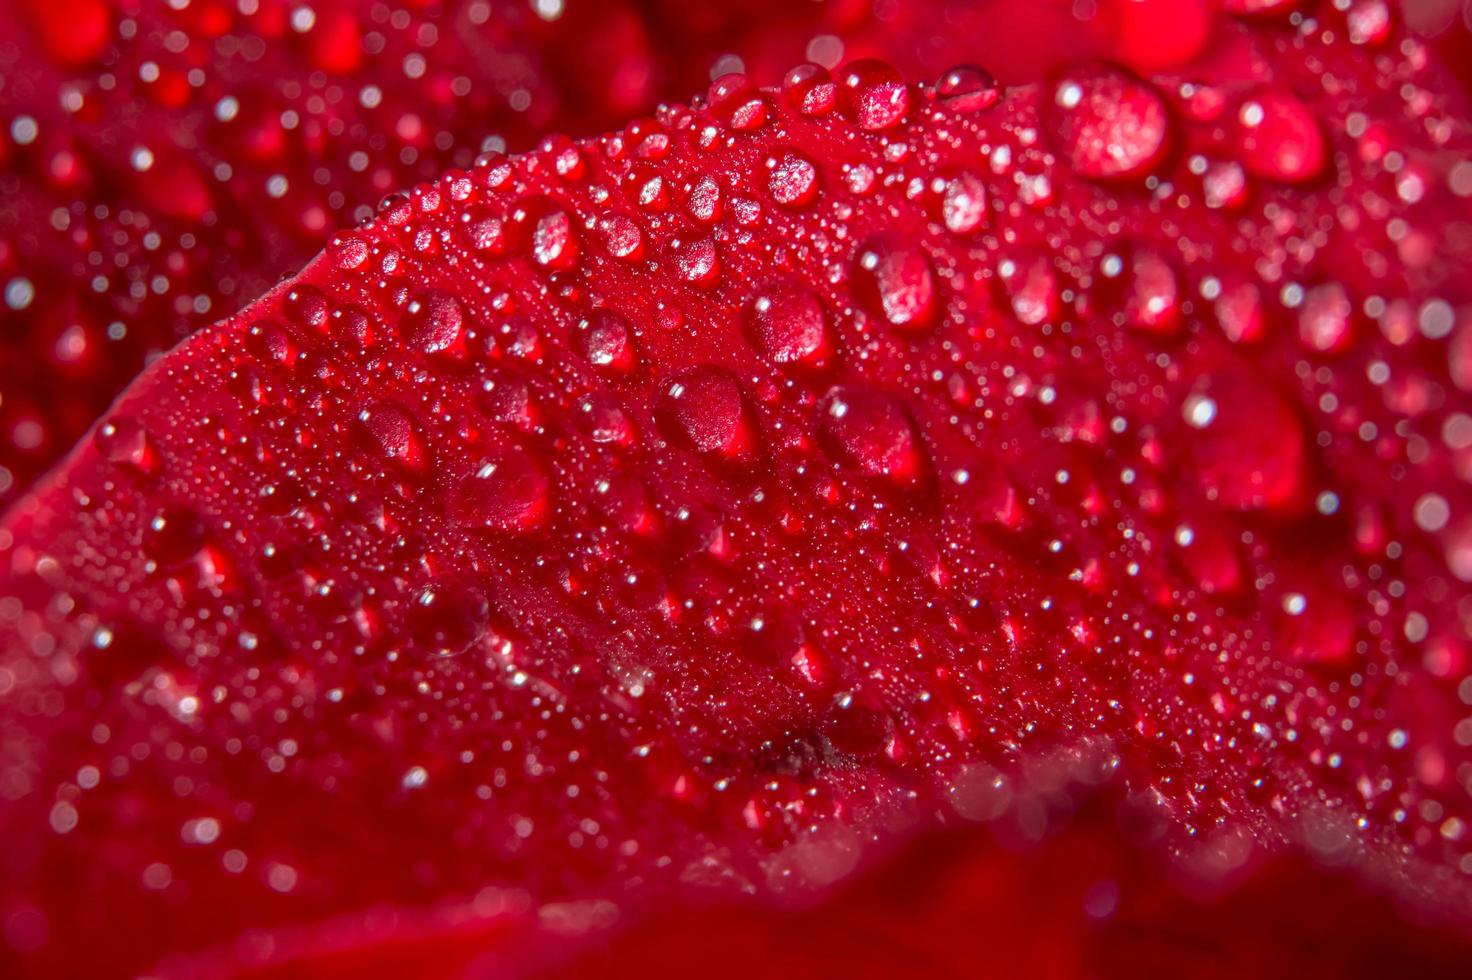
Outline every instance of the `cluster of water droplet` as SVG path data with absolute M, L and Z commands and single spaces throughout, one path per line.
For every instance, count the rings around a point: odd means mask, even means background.
M 171 728 L 158 763 L 99 729 L 74 737 L 108 774 L 99 787 L 26 786 L 64 800 L 58 835 L 103 819 L 136 770 L 228 786 L 227 804 L 203 814 L 191 793 L 156 804 L 187 819 L 231 875 L 248 858 L 276 892 L 310 879 L 382 889 L 383 877 L 272 851 L 270 831 L 300 800 L 387 801 L 420 839 L 402 841 L 406 890 L 431 894 L 507 872 L 553 894 L 616 869 L 742 889 L 838 880 L 856 864 L 863 839 L 941 799 L 964 819 L 1008 818 L 1036 837 L 1070 804 L 1069 786 L 1118 778 L 1146 828 L 1219 877 L 1248 860 L 1251 838 L 1294 837 L 1335 862 L 1369 846 L 1472 874 L 1464 823 L 1472 777 L 1472 691 L 1463 618 L 1472 565 L 1468 300 L 1436 215 L 1468 210 L 1464 127 L 1419 85 L 1414 44 L 1378 71 L 1337 77 L 1339 24 L 1302 17 L 1266 43 L 1291 65 L 1263 85 L 1144 81 L 1116 67 L 1078 67 L 1003 101 L 986 72 L 963 67 L 916 87 L 879 62 L 794 68 L 775 91 L 724 75 L 705 97 L 586 143 L 551 137 L 522 157 L 491 155 L 397 196 L 275 295 L 161 363 L 102 428 L 56 498 L 6 531 L 23 599 L 66 625 L 16 626 L 52 668 L 7 666 L 6 683 L 127 694 L 100 702 L 98 728 L 141 733 L 134 711 Z M 150 885 L 161 893 L 207 871 L 197 849 Z

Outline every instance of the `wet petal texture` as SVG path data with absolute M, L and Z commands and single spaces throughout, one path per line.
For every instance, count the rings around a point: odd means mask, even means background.
M 1077 796 L 1108 801 L 1137 838 L 1193 876 L 1221 884 L 1288 848 L 1389 890 L 1426 914 L 1469 921 L 1469 687 L 1464 612 L 1472 566 L 1465 451 L 1472 445 L 1466 108 L 1416 41 L 1371 60 L 1348 35 L 1299 20 L 1233 32 L 1233 58 L 1209 80 L 1115 74 L 1059 105 L 1056 80 L 993 100 L 958 99 L 864 61 L 826 101 L 814 70 L 786 92 L 721 81 L 722 103 L 669 108 L 602 137 L 481 160 L 387 201 L 373 222 L 339 236 L 301 275 L 151 366 L 75 454 L 0 526 L 1 820 L 6 954 L 58 972 L 100 955 L 134 972 L 190 947 L 267 944 L 277 927 L 456 899 L 492 946 L 610 928 L 669 898 L 781 905 L 821 895 L 935 823 L 998 822 L 1041 837 Z M 1208 191 L 1212 164 L 1241 168 L 1240 196 Z M 949 222 L 959 192 L 985 216 Z M 1144 150 L 1126 117 L 1159 127 Z

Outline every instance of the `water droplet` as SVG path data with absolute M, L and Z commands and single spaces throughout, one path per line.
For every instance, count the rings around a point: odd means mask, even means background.
M 710 225 L 719 220 L 723 213 L 722 196 L 719 184 L 710 176 L 702 176 L 691 190 L 687 205 L 687 209 L 691 217 L 703 224 Z
M 1278 594 L 1278 649 L 1291 660 L 1309 663 L 1335 663 L 1345 661 L 1353 652 L 1357 615 L 1343 595 L 1307 577 L 1289 576 L 1293 584 Z
M 517 447 L 504 447 L 486 456 L 449 496 L 448 507 L 452 519 L 462 526 L 508 533 L 526 533 L 541 527 L 550 515 L 551 482 L 545 469 L 530 451 Z
M 939 315 L 938 287 L 930 258 L 921 248 L 908 242 L 886 236 L 871 240 L 860 249 L 855 265 L 854 276 L 856 291 L 867 307 L 895 327 L 918 330 L 933 326 Z
M 676 260 L 681 278 L 688 282 L 701 287 L 711 287 L 720 279 L 720 263 L 715 243 L 709 237 L 680 245 L 677 250 Z
M 638 225 L 633 219 L 623 215 L 613 215 L 599 219 L 598 228 L 603 237 L 605 247 L 612 256 L 627 262 L 636 262 L 643 258 L 645 252 L 643 234 Z
M 830 113 L 837 103 L 838 87 L 827 70 L 816 64 L 807 63 L 798 65 L 786 73 L 782 85 L 783 96 L 804 115 L 821 116 Z
M 1101 263 L 1100 272 L 1104 306 L 1117 310 L 1128 327 L 1150 333 L 1167 334 L 1175 332 L 1181 326 L 1177 278 L 1173 267 L 1155 251 L 1144 248 L 1126 248 L 1122 254 L 1108 253 Z
M 508 244 L 505 223 L 502 219 L 483 207 L 476 207 L 464 211 L 461 216 L 463 235 L 470 248 L 488 255 L 498 256 L 507 252 Z
M 1084 177 L 1103 180 L 1131 179 L 1143 176 L 1157 166 L 1166 152 L 1171 129 L 1169 111 L 1155 88 L 1118 68 L 1098 66 L 1073 70 L 1054 82 L 1049 106 L 1058 147 L 1073 169 Z
M 1222 0 L 1222 8 L 1228 12 L 1241 15 L 1273 14 L 1288 11 L 1303 4 L 1303 0 Z
M 995 105 L 1001 97 L 1000 87 L 989 73 L 979 67 L 963 65 L 951 69 L 938 80 L 935 90 L 939 102 L 948 109 L 959 112 L 968 113 L 983 111 Z
M 747 335 L 752 344 L 775 364 L 813 363 L 822 360 L 828 351 L 826 317 L 821 301 L 810 289 L 792 282 L 779 282 L 768 285 L 756 293 L 748 306 L 746 319 Z
M 837 698 L 820 723 L 820 730 L 825 740 L 838 751 L 851 756 L 872 757 L 882 752 L 892 733 L 894 726 L 892 719 L 875 699 L 845 694 Z
M 1293 94 L 1272 89 L 1259 92 L 1241 104 L 1237 115 L 1238 129 L 1237 144 L 1241 154 L 1241 161 L 1249 173 L 1260 178 L 1289 183 L 1311 182 L 1325 170 L 1328 152 L 1322 129 L 1312 110 Z
M 1058 278 L 1051 259 L 1045 255 L 1025 255 L 1018 258 L 1006 258 L 999 265 L 999 278 L 1015 316 L 1022 324 L 1031 326 L 1050 321 L 1056 315 L 1060 300 Z
M 406 309 L 402 327 L 402 332 L 414 348 L 425 354 L 452 353 L 463 348 L 462 330 L 464 319 L 462 307 L 457 299 L 445 292 L 431 291 L 410 301 Z
M 391 461 L 415 470 L 422 469 L 426 463 L 426 455 L 409 415 L 399 406 L 389 403 L 379 402 L 364 408 L 358 415 L 358 419 L 366 431 L 374 448 Z
M 570 269 L 577 263 L 579 248 L 571 217 L 562 209 L 553 209 L 537 219 L 532 235 L 532 252 L 534 260 L 541 266 L 558 270 Z
M 582 427 L 594 442 L 603 445 L 629 446 L 633 444 L 636 438 L 635 425 L 614 394 L 610 392 L 596 392 L 583 400 L 579 406 Z
M 145 472 L 151 471 L 157 466 L 157 457 L 152 449 L 149 437 L 143 426 L 134 419 L 121 416 L 115 416 L 100 424 L 94 434 L 94 443 L 99 453 L 111 463 L 132 467 Z
M 946 181 L 941 196 L 940 207 L 942 219 L 948 230 L 959 235 L 972 234 L 985 226 L 987 220 L 988 194 L 984 181 L 978 176 L 969 172 L 963 172 Z
M 1229 340 L 1238 343 L 1250 343 L 1261 339 L 1265 329 L 1260 292 L 1256 285 L 1246 280 L 1221 287 L 1213 306 L 1220 329 Z
M 584 357 L 593 365 L 618 370 L 629 370 L 635 363 L 632 328 L 623 316 L 609 309 L 600 308 L 581 321 L 578 326 L 578 340 Z
M 1303 505 L 1308 486 L 1307 436 L 1294 404 L 1257 376 L 1242 370 L 1213 376 L 1205 380 L 1184 408 L 1188 424 L 1200 430 L 1190 442 L 1199 482 L 1209 498 L 1233 510 L 1294 512 Z
M 876 131 L 891 128 L 902 122 L 909 108 L 910 95 L 908 88 L 897 71 L 887 63 L 873 59 L 863 59 L 851 63 L 845 67 L 841 75 L 841 86 L 845 107 L 862 130 Z
M 1299 337 L 1304 347 L 1317 353 L 1330 354 L 1344 352 L 1353 342 L 1353 306 L 1343 286 L 1337 283 L 1325 283 L 1308 290 L 1298 312 Z
M 973 763 L 961 767 L 950 781 L 949 794 L 952 806 L 960 816 L 966 819 L 980 822 L 993 820 L 1004 814 L 1012 802 L 1013 794 L 1010 782 L 1007 777 L 992 767 L 983 763 Z
M 154 517 L 148 524 L 144 534 L 143 551 L 161 567 L 172 568 L 187 564 L 204 548 L 207 532 L 203 519 L 194 511 L 180 508 L 166 511 Z
M 812 161 L 800 153 L 788 150 L 779 152 L 767 159 L 767 187 L 774 201 L 787 208 L 799 208 L 807 205 L 817 196 L 819 185 L 817 170 Z
M 684 373 L 667 385 L 660 406 L 662 418 L 676 441 L 704 455 L 736 460 L 750 459 L 758 453 L 758 436 L 737 380 L 726 371 L 713 367 L 700 367 Z
M 844 386 L 832 389 L 819 405 L 821 428 L 830 445 L 841 460 L 867 476 L 883 478 L 905 485 L 919 483 L 925 475 L 926 461 L 915 427 L 903 405 L 891 395 L 873 389 Z
M 366 241 L 362 237 L 352 234 L 334 236 L 329 246 L 332 256 L 338 267 L 344 270 L 349 270 L 361 267 L 368 257 L 369 251 Z
M 490 623 L 490 605 L 483 592 L 473 585 L 454 585 L 434 584 L 424 588 L 413 598 L 407 611 L 407 623 L 411 639 L 420 648 L 442 656 L 456 655 L 463 652 L 487 633 Z
M 326 298 L 321 291 L 309 285 L 299 285 L 287 290 L 282 306 L 287 318 L 298 326 L 320 333 L 326 333 L 329 310 L 329 305 Z

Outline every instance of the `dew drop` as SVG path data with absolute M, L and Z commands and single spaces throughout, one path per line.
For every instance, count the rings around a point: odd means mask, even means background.
M 1321 126 L 1307 105 L 1290 93 L 1272 89 L 1259 92 L 1241 104 L 1237 115 L 1238 143 L 1242 163 L 1249 173 L 1264 179 L 1287 183 L 1304 183 L 1316 179 L 1325 169 L 1328 151 Z
M 799 208 L 811 203 L 818 193 L 819 181 L 816 167 L 810 159 L 798 152 L 789 150 L 774 155 L 767 160 L 767 187 L 774 201 L 783 207 Z
M 687 212 L 698 222 L 709 225 L 719 220 L 723 213 L 722 193 L 719 184 L 709 176 L 702 176 L 695 184 L 691 191 L 687 204 Z
M 406 309 L 402 329 L 410 344 L 419 351 L 426 354 L 450 352 L 462 346 L 463 311 L 459 301 L 449 294 L 439 291 L 431 291 L 410 301 Z
M 844 68 L 840 79 L 845 108 L 853 117 L 860 128 L 871 131 L 883 130 L 896 126 L 902 122 L 909 108 L 909 90 L 898 72 L 887 63 L 873 59 L 863 59 L 851 63 Z
M 1262 380 L 1244 371 L 1221 374 L 1208 378 L 1183 408 L 1188 423 L 1199 431 L 1191 442 L 1199 483 L 1209 499 L 1236 511 L 1294 512 L 1303 505 L 1308 487 L 1307 435 L 1293 403 Z
M 935 93 L 940 103 L 949 110 L 965 113 L 972 113 L 986 110 L 996 105 L 1001 96 L 1000 88 L 994 78 L 982 68 L 962 64 L 943 74 L 936 84 Z
M 525 533 L 538 529 L 546 522 L 550 511 L 551 483 L 545 468 L 529 451 L 516 447 L 505 447 L 491 453 L 450 494 L 448 504 L 450 516 L 459 526 L 508 533 Z
M 402 408 L 391 403 L 379 402 L 363 408 L 358 417 L 374 448 L 389 460 L 412 469 L 420 469 L 425 465 L 426 459 L 424 448 L 416 433 L 412 420 Z
M 1076 172 L 1085 177 L 1102 180 L 1126 180 L 1141 177 L 1157 166 L 1165 154 L 1171 130 L 1169 110 L 1155 89 L 1147 83 L 1117 68 L 1099 66 L 1079 69 L 1067 73 L 1052 85 L 1049 107 L 1058 148 Z
M 422 649 L 445 657 L 463 652 L 487 633 L 490 623 L 490 606 L 483 592 L 473 585 L 456 585 L 434 584 L 424 588 L 412 599 L 407 612 L 407 622 L 410 638 Z
M 153 450 L 147 432 L 141 424 L 133 419 L 121 416 L 116 416 L 99 424 L 93 436 L 94 444 L 103 457 L 116 465 L 127 466 L 146 472 L 153 470 L 157 464 L 157 457 Z
M 855 285 L 859 297 L 870 310 L 897 328 L 920 330 L 934 325 L 939 315 L 938 286 L 930 258 L 919 246 L 887 236 L 869 240 L 858 252 L 854 272 Z
M 609 309 L 597 309 L 578 324 L 578 341 L 584 358 L 592 365 L 622 371 L 631 369 L 635 362 L 631 325 L 623 316 Z
M 675 440 L 703 455 L 734 460 L 749 459 L 757 454 L 758 438 L 737 379 L 722 369 L 707 366 L 693 369 L 680 375 L 668 384 L 660 403 L 661 415 L 667 429 Z
M 157 515 L 148 523 L 143 540 L 143 549 L 146 555 L 163 567 L 168 568 L 181 566 L 192 560 L 204 548 L 207 531 L 202 519 L 195 511 L 184 509 L 172 509 Z
M 874 389 L 843 386 L 832 389 L 819 405 L 821 429 L 832 449 L 842 461 L 867 476 L 887 479 L 903 485 L 919 483 L 925 474 L 925 459 L 914 424 L 902 404 L 892 396 Z
M 832 112 L 837 103 L 838 87 L 827 70 L 819 65 L 808 63 L 799 65 L 788 71 L 783 80 L 782 91 L 784 98 L 804 115 L 821 116 Z
M 1127 326 L 1147 333 L 1166 334 L 1174 332 L 1180 325 L 1177 276 L 1173 267 L 1155 251 L 1143 248 L 1128 248 L 1123 256 L 1113 253 L 1106 255 L 1101 265 L 1101 285 L 1106 293 L 1105 303 L 1117 311 Z
M 543 267 L 558 270 L 566 270 L 576 265 L 579 253 L 577 237 L 568 213 L 560 209 L 553 209 L 537 219 L 532 235 L 532 254 L 535 261 Z
M 351 270 L 360 267 L 367 259 L 369 251 L 366 241 L 358 235 L 349 234 L 335 237 L 330 243 L 329 248 L 335 262 L 340 269 Z
M 707 237 L 678 246 L 676 257 L 676 262 L 681 278 L 690 283 L 702 287 L 711 287 L 720 279 L 720 263 L 715 242 Z
M 953 177 L 945 183 L 940 202 L 941 217 L 948 230 L 959 235 L 970 235 L 982 228 L 987 220 L 988 194 L 984 181 L 974 173 L 964 172 Z
M 792 282 L 777 282 L 759 290 L 748 305 L 746 320 L 748 340 L 764 355 L 777 364 L 813 363 L 821 360 L 828 351 L 826 317 L 821 301 L 810 289 Z
M 1299 338 L 1305 348 L 1318 353 L 1331 354 L 1343 352 L 1353 343 L 1353 306 L 1344 287 L 1337 283 L 1326 283 L 1314 287 L 1306 293 L 1298 313 Z

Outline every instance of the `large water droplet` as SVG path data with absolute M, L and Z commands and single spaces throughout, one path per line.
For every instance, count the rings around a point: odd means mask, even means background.
M 704 238 L 679 245 L 676 254 L 676 262 L 681 278 L 690 283 L 702 287 L 712 287 L 720 278 L 720 260 L 715 242 L 708 238 Z
M 1016 258 L 1005 258 L 998 264 L 999 279 L 1014 314 L 1021 323 L 1032 326 L 1051 320 L 1057 313 L 1060 297 L 1057 273 L 1050 258 L 1041 254 L 1024 254 Z
M 875 698 L 844 694 L 837 698 L 820 723 L 820 729 L 825 740 L 837 750 L 850 756 L 873 757 L 883 750 L 894 728 L 893 720 Z
M 1049 106 L 1058 148 L 1075 171 L 1086 177 L 1097 179 L 1128 179 L 1143 176 L 1155 167 L 1165 154 L 1171 130 L 1169 110 L 1153 87 L 1120 69 L 1104 66 L 1091 66 L 1070 71 L 1052 84 Z
M 193 559 L 205 546 L 207 530 L 203 520 L 197 512 L 182 508 L 177 508 L 158 514 L 148 523 L 143 540 L 143 552 L 161 567 L 169 568 L 184 565 Z
M 632 329 L 626 318 L 614 311 L 604 308 L 593 311 L 578 324 L 578 340 L 584 357 L 593 365 L 616 370 L 629 370 L 634 364 Z
M 982 228 L 987 221 L 988 193 L 984 181 L 974 173 L 963 172 L 946 181 L 941 193 L 940 206 L 941 217 L 948 230 L 959 235 L 971 234 Z
M 1322 129 L 1312 110 L 1294 95 L 1280 90 L 1263 90 L 1243 102 L 1237 114 L 1238 140 L 1242 162 L 1250 174 L 1266 179 L 1290 183 L 1308 182 L 1319 176 L 1325 168 L 1328 152 Z
M 94 444 L 99 452 L 111 463 L 128 466 L 147 472 L 153 470 L 157 464 L 157 457 L 152 448 L 147 432 L 139 422 L 125 416 L 115 416 L 100 424 L 94 434 Z
M 402 332 L 414 348 L 426 354 L 450 353 L 462 348 L 463 310 L 457 298 L 440 291 L 431 291 L 410 301 L 406 309 L 402 327 Z
M 481 461 L 474 471 L 449 495 L 450 516 L 462 526 L 509 533 L 525 533 L 541 527 L 548 518 L 550 509 L 551 483 L 545 468 L 529 451 L 516 447 L 505 447 L 493 452 Z
M 838 87 L 827 70 L 817 64 L 805 63 L 797 66 L 788 71 L 783 80 L 782 91 L 784 98 L 805 115 L 814 116 L 825 115 L 832 111 L 837 102 Z
M 423 588 L 411 601 L 407 613 L 407 622 L 411 639 L 422 649 L 444 656 L 460 654 L 484 636 L 490 626 L 490 606 L 483 592 L 473 585 L 434 584 Z
M 843 386 L 832 389 L 819 405 L 821 429 L 833 451 L 848 465 L 869 476 L 884 478 L 905 485 L 918 483 L 925 475 L 925 456 L 912 420 L 902 404 L 893 396 L 874 389 Z
M 748 306 L 746 319 L 747 335 L 754 346 L 772 361 L 779 364 L 812 363 L 821 360 L 828 351 L 826 317 L 821 301 L 809 288 L 792 282 L 777 282 L 769 285 L 757 292 Z
M 1206 379 L 1182 406 L 1186 424 L 1199 431 L 1191 442 L 1198 480 L 1209 498 L 1233 510 L 1294 512 L 1303 504 L 1308 482 L 1307 436 L 1295 406 L 1285 396 L 1256 376 L 1244 371 L 1220 374 Z
M 1353 608 L 1344 596 L 1319 581 L 1302 576 L 1290 576 L 1287 587 L 1275 595 L 1271 593 L 1264 598 L 1277 598 L 1279 638 L 1276 649 L 1294 661 L 1314 663 L 1336 663 L 1347 659 L 1353 651 L 1357 617 Z
M 881 236 L 866 243 L 858 253 L 853 274 L 857 293 L 866 306 L 895 327 L 919 330 L 932 326 L 937 320 L 940 306 L 936 278 L 929 256 L 917 245 L 888 236 Z
M 424 450 L 409 416 L 401 407 L 390 403 L 380 402 L 366 407 L 359 413 L 358 418 L 369 437 L 372 445 L 384 456 L 394 462 L 412 469 L 422 468 L 426 461 Z
M 942 75 L 936 84 L 935 93 L 940 103 L 948 109 L 959 112 L 970 113 L 989 109 L 999 101 L 1001 92 L 996 80 L 987 72 L 979 67 L 963 65 L 954 68 Z
M 543 267 L 560 270 L 572 268 L 577 262 L 579 251 L 577 236 L 570 216 L 562 209 L 555 209 L 538 218 L 532 236 L 532 253 L 536 262 Z
M 738 381 L 726 371 L 713 367 L 699 367 L 682 374 L 667 385 L 660 404 L 661 416 L 673 438 L 678 442 L 704 455 L 736 460 L 749 459 L 757 454 L 758 437 Z
M 1300 342 L 1309 350 L 1325 354 L 1340 353 L 1347 349 L 1353 342 L 1353 306 L 1343 285 L 1331 282 L 1315 286 L 1306 293 L 1299 311 L 1298 320 Z
M 816 167 L 810 159 L 798 152 L 789 150 L 776 153 L 767 160 L 767 187 L 774 201 L 785 207 L 799 208 L 811 203 L 818 193 L 819 179 Z
M 1124 324 L 1137 330 L 1160 334 L 1173 333 L 1180 325 L 1177 276 L 1169 262 L 1155 251 L 1145 248 L 1126 248 L 1120 253 L 1108 253 L 1101 262 L 1100 271 L 1104 305 L 1117 311 Z
M 872 59 L 863 59 L 849 64 L 843 70 L 840 80 L 845 106 L 861 129 L 876 131 L 893 127 L 902 122 L 909 107 L 909 91 L 899 73 L 887 63 Z

